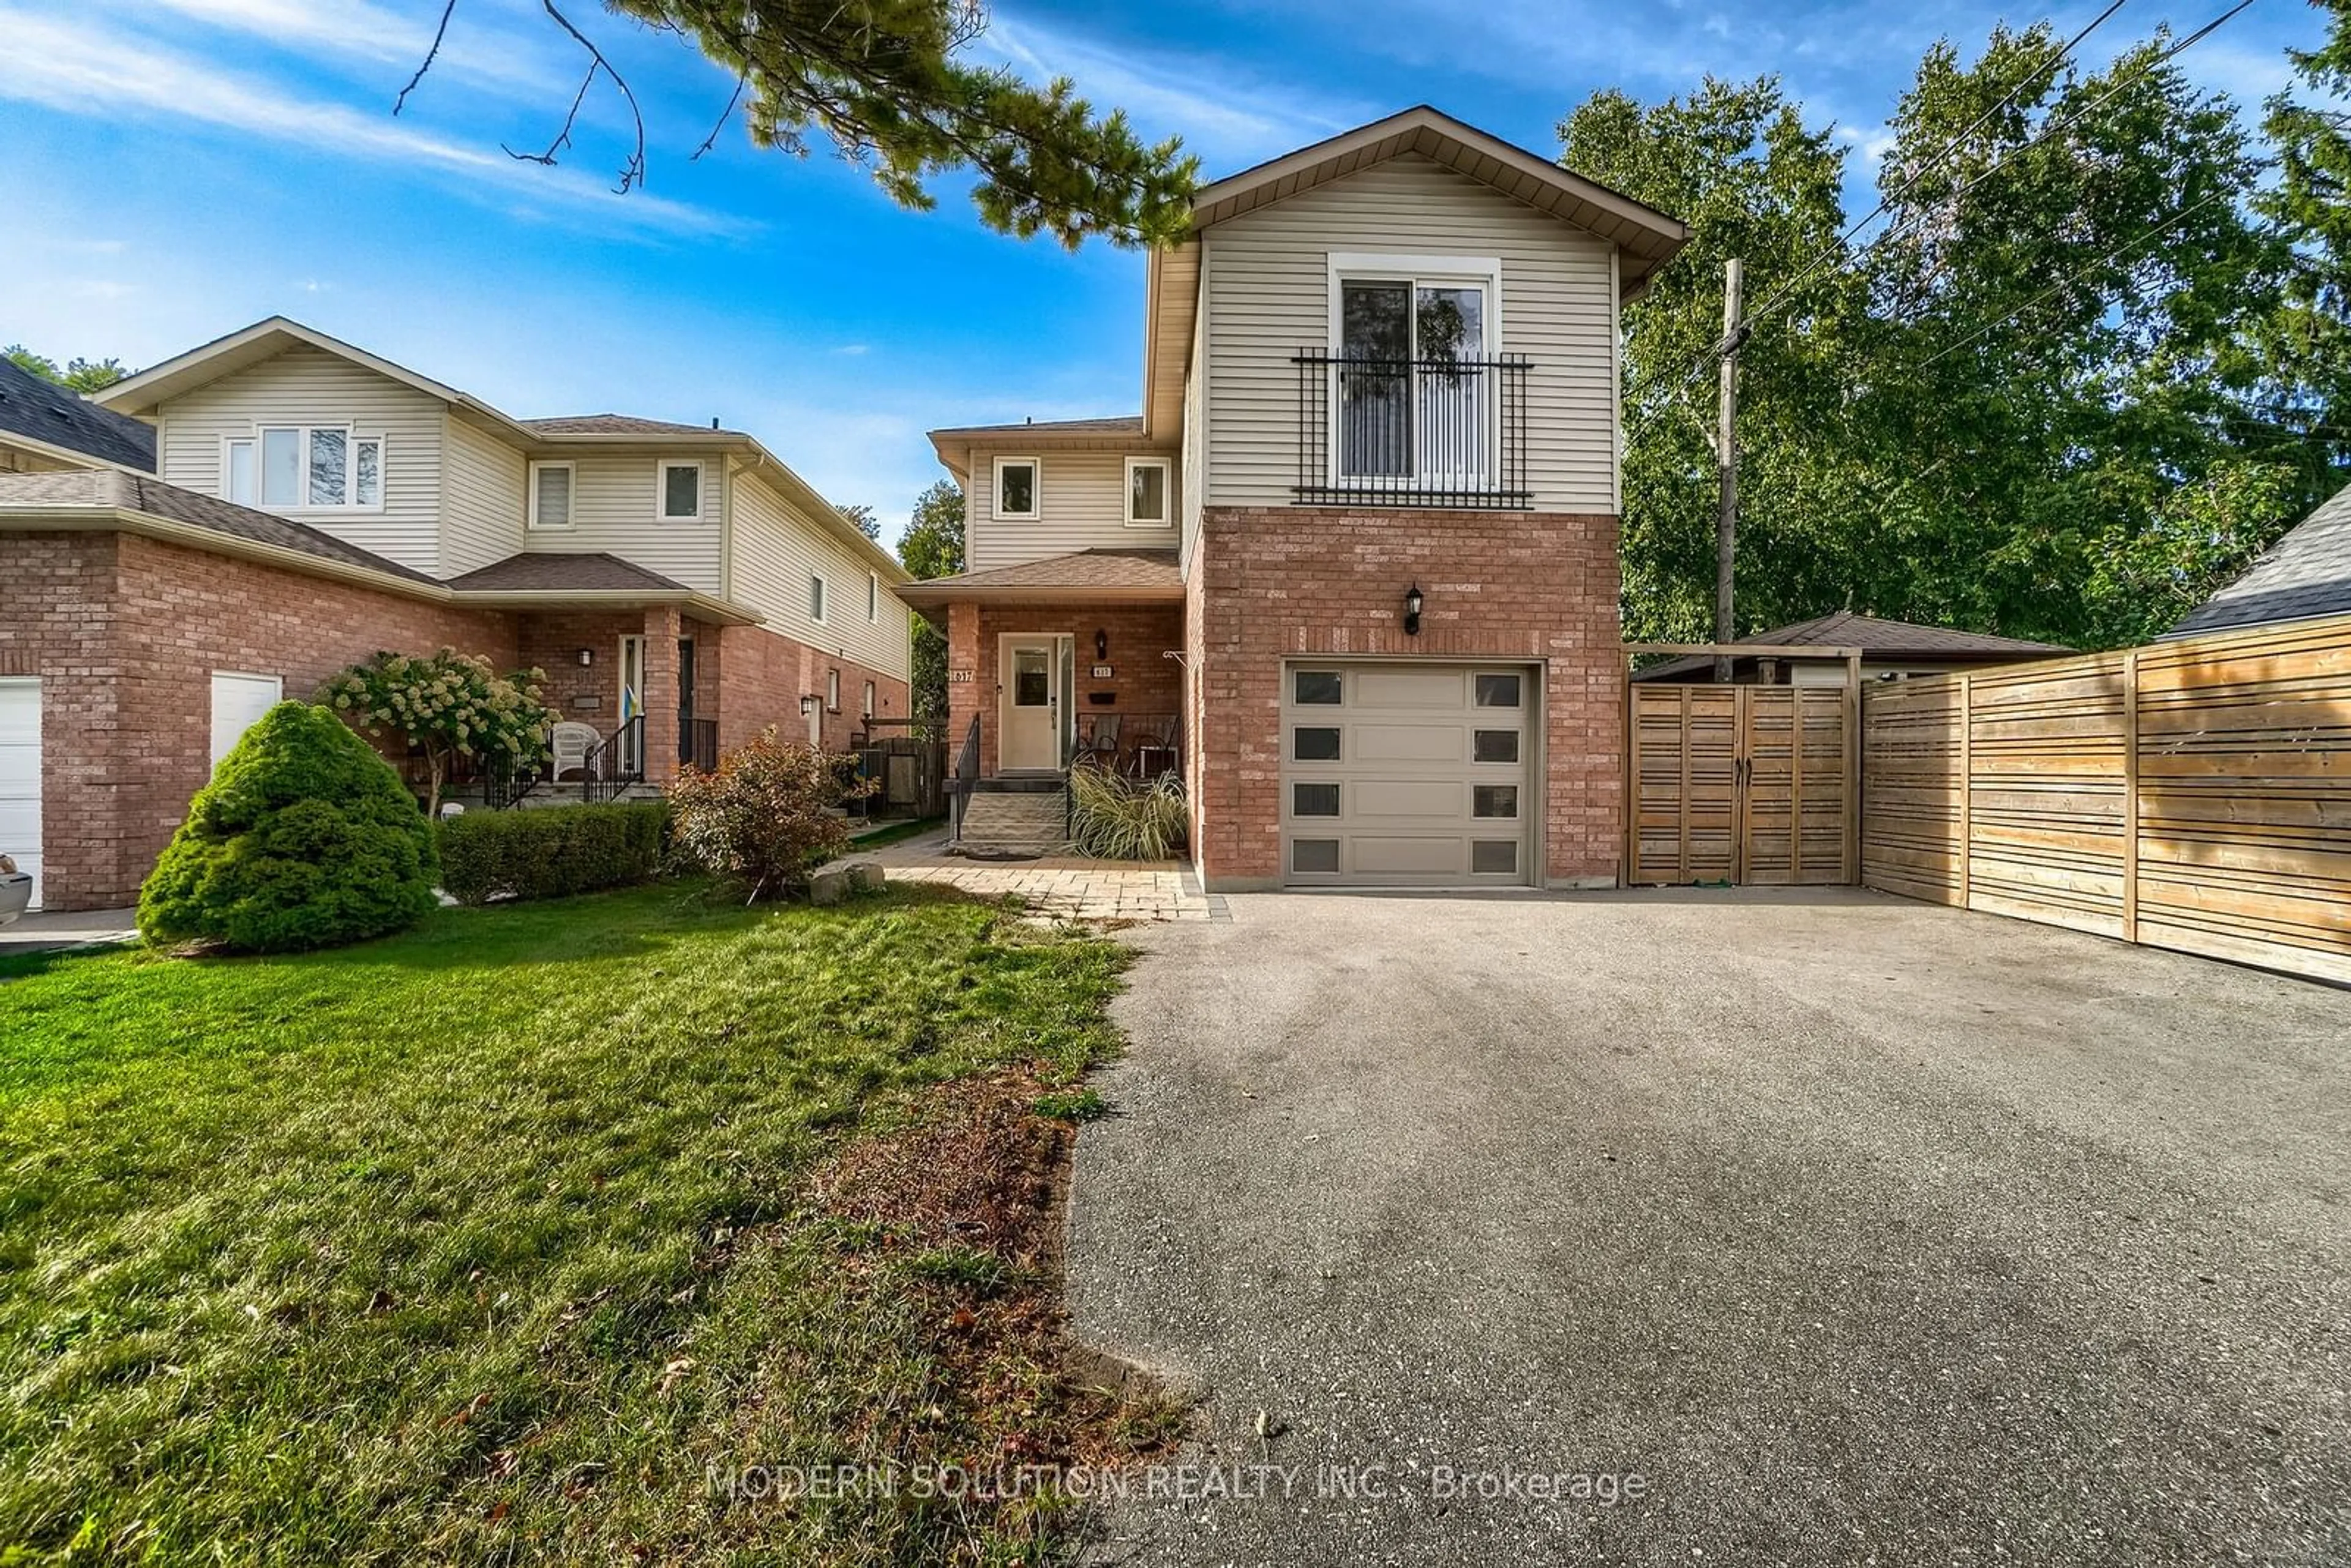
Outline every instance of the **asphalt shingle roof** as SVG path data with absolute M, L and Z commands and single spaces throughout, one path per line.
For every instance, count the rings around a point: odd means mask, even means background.
M 555 436 L 573 434 L 617 434 L 734 436 L 740 433 L 705 426 L 659 421 L 610 413 L 528 420 L 520 422 L 528 428 L 541 434 Z
M 457 591 L 496 592 L 547 591 L 622 591 L 690 592 L 686 585 L 611 555 L 601 552 L 571 553 L 535 552 L 514 555 L 449 580 L 447 586 Z
M 918 590 L 1075 588 L 1123 589 L 1181 589 L 1182 578 L 1176 549 L 1092 549 L 906 585 Z
M 2168 635 L 2176 636 L 2351 612 L 2351 486 L 2345 487 L 2287 532 L 2243 574 L 2176 624 Z
M 2016 657 L 2061 654 L 2073 651 L 2055 644 L 1877 618 L 1851 612 L 1842 612 L 1750 634 L 1732 644 L 1856 647 L 1871 657 L 1983 662 Z M 1712 657 L 1701 655 L 1676 659 L 1641 670 L 1634 678 L 1651 681 L 1712 667 Z
M 13 432 L 49 444 L 84 453 L 101 461 L 120 464 L 152 473 L 155 467 L 155 432 L 151 425 L 99 406 L 0 358 L 0 432 Z
M 149 476 L 105 469 L 0 476 L 0 507 L 54 507 L 64 510 L 128 510 L 144 513 L 235 538 L 297 551 L 328 560 L 422 582 L 434 581 L 430 577 L 301 523 L 175 486 Z

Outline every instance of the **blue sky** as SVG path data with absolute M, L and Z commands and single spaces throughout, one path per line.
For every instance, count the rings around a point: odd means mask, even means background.
M 639 194 L 611 193 L 628 136 L 617 97 L 600 85 L 560 168 L 514 162 L 499 146 L 542 147 L 576 86 L 582 57 L 530 0 L 461 0 L 442 60 L 398 120 L 389 110 L 430 37 L 437 0 L 0 0 L 0 144 L 9 148 L 10 196 L 0 222 L 0 339 L 50 354 L 151 363 L 274 312 L 293 316 L 527 416 L 609 411 L 749 429 L 836 501 L 874 504 L 894 535 L 915 492 L 939 474 L 923 434 L 938 424 L 1132 412 L 1139 399 L 1143 264 L 1134 253 L 1015 241 L 983 231 L 953 184 L 932 214 L 903 213 L 822 147 L 804 160 L 758 152 L 731 126 L 710 156 L 692 162 L 731 84 L 696 53 L 577 0 L 565 8 L 620 64 L 648 110 L 650 181 Z M 1181 133 L 1212 177 L 1424 99 L 1550 156 L 1556 120 L 1595 89 L 1614 84 L 1651 101 L 1716 74 L 1780 73 L 1811 112 L 1867 151 L 1924 47 L 1946 35 L 1971 55 L 1995 19 L 2026 24 L 2045 13 L 1975 5 L 1611 3 L 1606 0 L 1301 0 L 1180 5 L 1007 0 L 976 52 L 1036 75 L 1068 74 L 1099 104 L 1123 104 L 1146 133 Z M 2283 85 L 2283 47 L 2322 37 L 2321 16 L 2303 0 L 2263 0 L 2180 61 L 2194 80 L 2251 101 Z M 2223 0 L 2131 0 L 2084 52 L 2095 59 L 2167 21 L 2184 33 L 2224 8 Z M 2085 3 L 2047 13 L 2068 33 L 2099 8 Z

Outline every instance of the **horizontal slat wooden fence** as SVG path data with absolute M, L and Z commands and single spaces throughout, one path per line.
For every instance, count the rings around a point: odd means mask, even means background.
M 1880 685 L 1864 696 L 1862 880 L 1882 890 L 2351 984 L 2351 617 L 2194 638 L 2118 653 Z

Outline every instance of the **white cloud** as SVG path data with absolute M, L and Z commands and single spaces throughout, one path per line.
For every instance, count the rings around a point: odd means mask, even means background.
M 127 109 L 200 122 L 309 150 L 431 169 L 462 177 L 461 187 L 508 205 L 543 201 L 593 212 L 600 224 L 707 234 L 737 226 L 728 218 L 640 193 L 621 196 L 595 179 L 579 172 L 519 164 L 502 152 L 469 146 L 416 130 L 381 111 L 287 95 L 267 82 L 230 74 L 214 63 L 128 39 L 117 28 L 96 26 L 0 7 L 0 29 L 11 39 L 11 68 L 0 76 L 0 95 L 65 113 L 119 116 Z
M 1322 139 L 1376 117 L 1379 110 L 1332 99 L 1295 82 L 1269 81 L 1229 60 L 1169 51 L 1162 47 L 1102 43 L 1032 22 L 1008 20 L 999 12 L 975 47 L 977 53 L 995 55 L 1032 78 L 1072 78 L 1080 94 L 1098 107 L 1123 107 L 1146 136 L 1180 134 L 1186 149 L 1211 162 L 1210 177 Z
M 320 50 L 401 68 L 397 81 L 403 83 L 430 50 L 440 14 L 436 7 L 423 5 L 406 13 L 389 10 L 368 0 L 148 0 L 149 4 L 219 28 L 245 33 L 281 47 Z M 497 11 L 460 2 L 432 68 L 498 85 L 548 89 L 561 86 L 560 75 L 533 46 L 538 40 L 511 29 L 484 33 L 480 19 Z

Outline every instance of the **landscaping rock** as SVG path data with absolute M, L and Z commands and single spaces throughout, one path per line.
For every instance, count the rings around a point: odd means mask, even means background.
M 810 882 L 810 896 L 812 904 L 821 906 L 841 904 L 852 890 L 852 881 L 849 868 L 836 865 L 821 868 L 811 875 Z
M 883 867 L 879 862 L 872 861 L 849 862 L 845 867 L 852 888 L 859 893 L 880 892 L 886 886 L 886 878 Z

